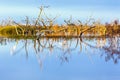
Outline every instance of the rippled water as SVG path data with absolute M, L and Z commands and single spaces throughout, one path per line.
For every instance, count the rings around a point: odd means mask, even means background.
M 0 80 L 50 80 L 119 80 L 120 78 L 120 59 L 120 38 L 117 36 L 113 37 L 105 38 L 81 38 L 83 39 L 77 38 L 40 38 L 39 40 L 33 39 L 16 39 L 4 38 L 0 38 Z

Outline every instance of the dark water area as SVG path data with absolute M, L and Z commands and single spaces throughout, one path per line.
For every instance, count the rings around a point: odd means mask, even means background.
M 77 38 L 40 38 L 39 40 L 33 39 L 20 39 L 0 38 L 0 80 L 119 80 L 120 78 L 120 37 L 118 36 L 113 36 L 115 37 L 101 38 L 81 38 L 83 39 Z

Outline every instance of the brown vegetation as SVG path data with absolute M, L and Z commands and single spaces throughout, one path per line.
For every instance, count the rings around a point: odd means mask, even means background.
M 120 25 L 118 20 L 114 20 L 114 22 L 110 23 L 103 24 L 98 21 L 94 21 L 96 20 L 90 18 L 89 20 L 84 23 L 83 23 L 79 20 L 78 19 L 77 23 L 72 22 L 72 21 L 71 17 L 69 20 L 64 20 L 65 24 L 62 25 L 54 24 L 54 22 L 57 17 L 57 15 L 54 19 L 53 17 L 52 19 L 48 17 L 45 13 L 43 9 L 45 7 L 41 7 L 40 10 L 40 12 L 36 20 L 33 20 L 33 23 L 30 23 L 30 20 L 27 16 L 26 19 L 26 24 L 21 24 L 14 21 L 8 21 L 8 23 L 3 25 L 2 26 L 3 22 L 1 25 L 0 30 L 0 34 L 4 36 L 6 35 L 7 36 L 33 36 L 33 37 L 37 36 L 38 38 L 42 36 L 47 37 L 74 37 L 91 36 L 106 36 L 119 35 L 120 31 Z

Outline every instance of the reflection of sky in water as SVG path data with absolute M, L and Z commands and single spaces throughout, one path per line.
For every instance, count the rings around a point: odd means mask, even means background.
M 43 64 L 41 68 L 40 65 L 36 56 L 36 54 L 34 49 L 34 45 L 29 39 L 28 41 L 28 47 L 27 45 L 28 53 L 28 59 L 26 59 L 25 49 L 24 47 L 21 51 L 14 55 L 10 55 L 10 50 L 15 44 L 16 46 L 16 42 L 6 43 L 9 45 L 3 46 L 5 45 L 0 45 L 0 80 L 9 80 L 7 79 L 16 80 L 34 80 L 32 79 L 38 80 L 42 79 L 43 80 L 66 80 L 105 80 L 114 80 L 112 79 L 118 80 L 120 79 L 119 74 L 120 76 L 120 68 L 119 70 L 120 65 L 119 63 L 117 64 L 113 64 L 115 63 L 111 60 L 107 62 L 105 62 L 104 56 L 100 57 L 102 53 L 104 54 L 108 54 L 103 52 L 101 49 L 95 49 L 91 48 L 86 45 L 82 44 L 83 46 L 81 53 L 80 50 L 80 45 L 78 45 L 76 49 L 71 52 L 70 54 L 68 53 L 66 54 L 70 57 L 69 58 L 68 62 L 62 62 L 62 59 L 61 61 L 60 56 L 62 56 L 64 51 L 60 50 L 59 50 L 56 48 L 54 48 L 53 53 L 50 53 L 48 49 L 43 50 L 43 52 L 39 52 L 39 57 L 41 57 Z M 16 48 L 17 50 L 23 46 L 25 41 L 23 40 L 20 41 L 19 40 Z M 84 40 L 88 43 L 94 45 L 96 44 L 96 40 L 92 41 Z M 72 47 L 73 49 L 76 44 L 76 39 L 73 39 L 72 43 Z M 54 43 L 54 45 L 61 46 L 61 45 L 57 44 L 61 41 L 58 41 L 58 43 Z M 69 40 L 68 42 L 70 42 Z
M 42 0 L 43 1 L 39 0 L 0 0 L 0 17 L 4 19 L 5 18 L 11 17 L 17 20 L 18 19 L 22 18 L 26 16 L 29 16 L 36 17 L 37 14 L 39 10 L 38 7 L 42 4 L 46 5 L 50 5 L 51 6 L 49 10 L 46 11 L 47 14 L 50 14 L 54 16 L 56 15 L 60 15 L 61 18 L 67 18 L 72 15 L 74 18 L 79 19 L 77 18 L 85 19 L 90 17 L 91 16 L 97 19 L 99 19 L 110 21 L 112 21 L 108 19 L 115 19 L 120 17 L 119 13 L 120 5 L 120 1 L 118 0 L 117 1 L 113 0 L 98 0 L 100 1 L 92 0 L 44 0 L 46 1 Z

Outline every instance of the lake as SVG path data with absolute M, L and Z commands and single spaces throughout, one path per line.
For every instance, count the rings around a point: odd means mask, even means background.
M 0 80 L 120 80 L 120 37 L 118 36 L 115 36 L 111 37 L 106 37 L 108 38 L 102 37 L 94 38 L 90 37 L 78 38 L 41 38 L 37 40 L 38 39 L 19 39 L 5 38 L 1 37 L 0 40 Z

